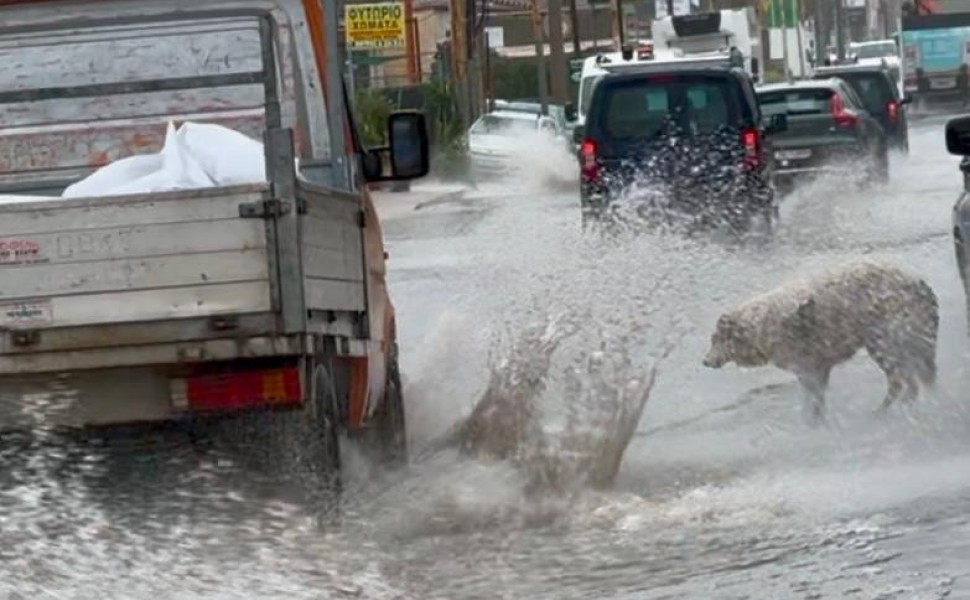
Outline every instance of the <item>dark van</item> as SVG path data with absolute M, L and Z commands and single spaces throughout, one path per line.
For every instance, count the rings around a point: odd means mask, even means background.
M 757 216 L 770 228 L 776 210 L 770 181 L 772 169 L 764 126 L 750 75 L 741 69 L 712 61 L 710 67 L 695 60 L 689 64 L 659 63 L 653 70 L 607 74 L 598 84 L 591 100 L 585 127 L 580 132 L 581 202 L 585 221 L 602 219 L 624 205 L 637 204 L 638 190 L 651 190 L 648 214 L 687 223 L 691 229 L 728 225 L 734 232 L 745 233 Z M 772 129 L 785 129 L 785 116 L 778 117 Z

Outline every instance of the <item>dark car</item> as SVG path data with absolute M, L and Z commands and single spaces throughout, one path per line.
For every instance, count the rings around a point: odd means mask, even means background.
M 953 208 L 952 215 L 953 234 L 957 268 L 962 281 L 965 294 L 967 323 L 970 327 L 970 271 L 968 267 L 970 263 L 970 115 L 952 118 L 946 125 L 945 130 L 946 147 L 949 153 L 962 157 L 959 167 L 963 175 L 963 190 L 959 196 Z
M 818 68 L 813 75 L 813 79 L 826 79 L 837 77 L 847 82 L 862 101 L 866 109 L 883 127 L 888 137 L 891 148 L 907 153 L 909 149 L 908 136 L 908 122 L 905 106 L 911 102 L 911 97 L 901 97 L 899 89 L 888 66 L 850 63 Z
M 735 233 L 745 234 L 756 221 L 765 224 L 769 230 L 777 211 L 770 182 L 771 168 L 765 134 L 771 129 L 784 129 L 784 116 L 767 128 L 763 122 L 750 75 L 741 69 L 718 62 L 671 63 L 659 63 L 653 70 L 607 74 L 597 85 L 590 102 L 585 125 L 577 128 L 581 177 L 581 201 L 585 223 L 618 214 L 625 207 L 636 207 L 637 215 L 646 215 L 649 221 L 686 223 L 688 230 L 708 229 L 727 224 Z M 648 194 L 631 194 L 632 189 L 653 191 Z
M 758 86 L 757 94 L 761 109 L 766 116 L 787 115 L 787 128 L 773 138 L 774 175 L 776 188 L 783 193 L 789 191 L 797 181 L 828 173 L 850 175 L 857 173 L 860 167 L 866 169 L 867 181 L 886 181 L 889 176 L 889 166 L 887 136 L 878 122 L 864 108 L 861 101 L 847 83 L 838 78 L 814 80 Z

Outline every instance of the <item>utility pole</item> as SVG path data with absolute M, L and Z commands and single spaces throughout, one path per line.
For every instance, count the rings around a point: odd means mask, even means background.
M 792 82 L 792 72 L 789 65 L 789 29 L 787 21 L 787 16 L 786 5 L 789 0 L 779 0 L 780 16 L 780 20 L 782 28 L 783 62 L 783 69 L 786 81 Z
M 418 83 L 418 72 L 420 68 L 420 60 L 415 51 L 416 43 L 416 33 L 415 20 L 413 12 L 413 0 L 404 0 L 405 51 L 407 58 L 408 76 L 409 82 L 411 85 Z
M 611 0 L 612 16 L 612 34 L 614 45 L 616 50 L 620 50 L 624 43 L 624 39 L 622 5 L 622 0 Z
M 567 82 L 568 70 L 566 61 L 562 28 L 563 23 L 562 14 L 562 0 L 548 0 L 547 20 L 549 33 L 550 57 L 549 65 L 550 69 L 550 88 L 552 100 L 556 103 L 563 105 L 568 101 L 568 86 Z
M 581 54 L 581 45 L 579 31 L 578 18 L 576 0 L 569 0 L 570 20 L 570 26 L 572 35 L 573 51 L 573 58 L 579 58 Z
M 544 37 L 542 27 L 542 19 L 538 3 L 540 0 L 531 0 L 532 22 L 538 80 L 538 91 L 542 115 L 548 114 L 548 86 L 546 74 L 546 65 L 544 55 Z
M 470 114 L 467 71 L 468 47 L 466 34 L 467 30 L 465 11 L 465 0 L 450 0 L 451 24 L 451 33 L 453 86 L 457 97 L 459 113 L 464 129 L 470 125 Z

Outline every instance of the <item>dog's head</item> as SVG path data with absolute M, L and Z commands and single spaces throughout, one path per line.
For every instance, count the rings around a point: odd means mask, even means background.
M 765 360 L 764 356 L 759 352 L 754 343 L 753 327 L 749 324 L 745 324 L 735 315 L 728 313 L 721 316 L 711 337 L 711 346 L 703 362 L 704 366 L 711 368 L 719 368 L 731 362 L 741 366 L 754 366 L 764 364 Z

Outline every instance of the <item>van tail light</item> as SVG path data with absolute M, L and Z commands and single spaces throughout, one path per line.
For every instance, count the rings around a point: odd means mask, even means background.
M 899 117 L 900 105 L 898 101 L 892 98 L 887 104 L 887 113 L 889 121 L 894 125 L 898 123 Z
M 858 123 L 858 117 L 852 112 L 846 109 L 842 100 L 838 94 L 833 94 L 830 103 L 831 111 L 834 119 L 838 126 L 848 128 L 854 128 Z
M 761 135 L 758 129 L 754 127 L 747 127 L 742 129 L 741 134 L 741 140 L 744 151 L 744 166 L 749 169 L 756 169 L 761 166 L 762 158 L 762 152 Z
M 580 155 L 581 177 L 584 182 L 592 182 L 598 180 L 600 175 L 600 167 L 597 161 L 596 154 L 596 144 L 594 140 L 588 138 L 582 142 L 580 149 Z
M 226 372 L 192 375 L 185 378 L 171 380 L 170 387 L 171 404 L 175 410 L 197 412 L 228 411 L 260 407 L 295 405 L 302 403 L 302 386 L 299 366 L 261 369 L 250 369 Z

